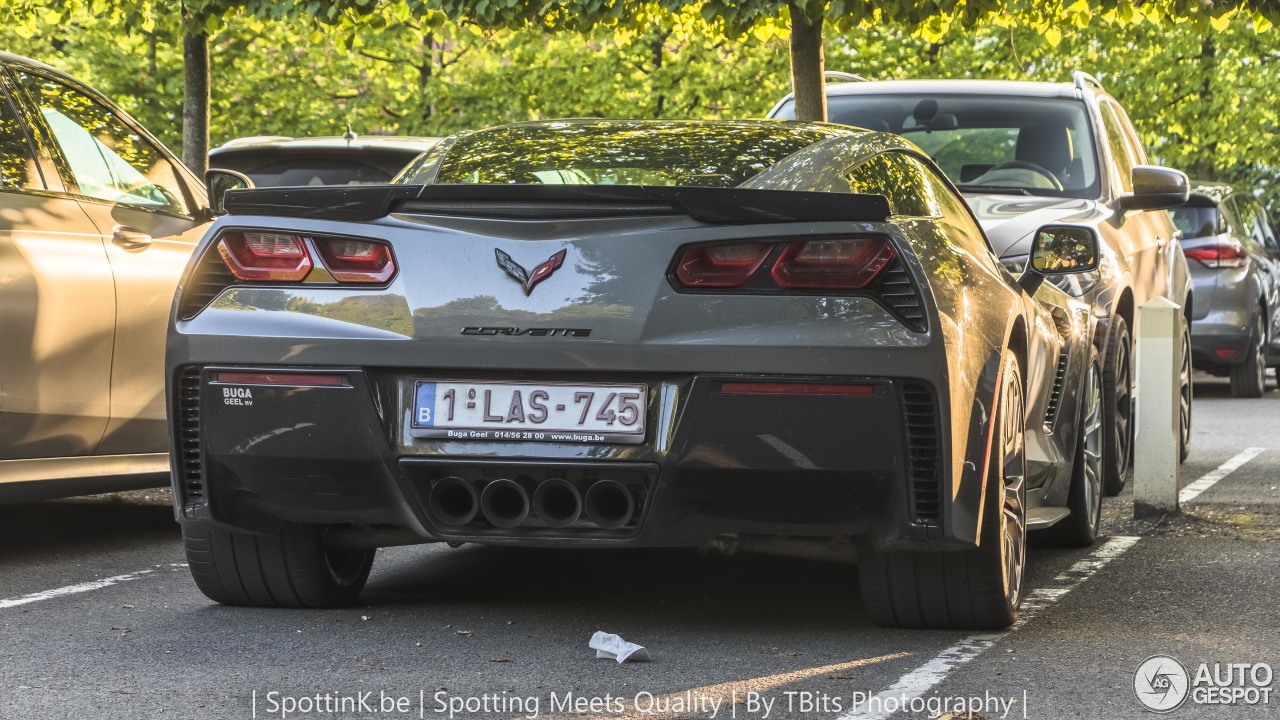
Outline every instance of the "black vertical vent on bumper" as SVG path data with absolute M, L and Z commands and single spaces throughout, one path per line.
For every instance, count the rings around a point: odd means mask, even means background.
M 185 367 L 180 373 L 178 380 L 177 425 L 176 432 L 179 480 L 187 503 L 202 503 L 204 498 L 204 489 L 201 456 L 200 417 L 200 385 L 201 373 L 199 367 Z
M 874 292 L 891 313 L 912 330 L 923 333 L 927 328 L 925 315 L 922 302 L 906 268 L 900 259 L 896 258 L 881 274 L 874 286 Z
M 942 493 L 941 436 L 937 408 L 932 389 L 926 384 L 915 382 L 905 382 L 902 387 L 902 401 L 906 438 L 911 510 L 913 521 L 930 525 L 940 525 L 942 521 Z
M 205 308 L 223 291 L 236 283 L 236 279 L 227 268 L 215 246 L 210 246 L 191 275 L 185 288 L 182 303 L 177 314 L 180 320 L 190 320 Z
M 1059 358 L 1051 394 L 1049 398 L 1044 419 L 1045 426 L 1054 427 L 1064 388 L 1068 365 L 1068 354 L 1064 346 Z

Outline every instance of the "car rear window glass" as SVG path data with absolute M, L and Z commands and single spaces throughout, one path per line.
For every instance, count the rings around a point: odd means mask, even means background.
M 1088 118 L 1082 103 L 1064 99 L 1003 96 L 900 94 L 830 96 L 828 113 L 831 122 L 900 134 L 928 153 L 952 182 L 962 185 L 1005 187 L 1036 194 L 1091 198 L 1099 196 L 1098 164 Z M 779 110 L 779 117 L 788 117 L 793 110 L 790 105 Z
M 39 167 L 20 120 L 7 99 L 0 90 L 0 190 L 25 189 L 44 189 Z
M 892 215 L 922 217 L 939 217 L 942 213 L 940 200 L 937 196 L 940 186 L 930 177 L 926 168 L 916 159 L 899 152 L 877 154 L 846 173 L 851 192 L 884 196 L 888 200 Z M 952 192 L 941 186 L 942 190 L 948 194 Z
M 241 159 L 231 162 L 210 161 L 212 166 L 240 171 L 249 176 L 257 187 L 290 186 L 383 184 L 389 182 L 399 168 L 390 170 L 359 161 L 329 158 L 290 157 L 289 159 L 263 162 Z
M 762 124 L 754 123 L 677 124 L 656 122 L 626 123 L 603 121 L 598 123 L 556 123 L 505 126 L 462 136 L 440 157 L 438 166 L 425 163 L 411 169 L 398 181 L 407 183 L 482 184 L 630 185 L 735 187 L 809 145 L 843 132 L 812 125 Z
M 1170 212 L 1177 227 L 1183 234 L 1184 238 L 1192 238 L 1205 237 L 1217 234 L 1220 230 L 1221 216 L 1217 207 L 1199 206 L 1184 206 L 1173 208 Z

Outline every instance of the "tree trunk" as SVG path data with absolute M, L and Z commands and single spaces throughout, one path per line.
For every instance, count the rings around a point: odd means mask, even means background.
M 811 21 L 794 2 L 788 2 L 791 24 L 790 56 L 796 119 L 804 121 L 827 121 L 827 105 L 824 78 L 824 57 L 822 39 L 822 17 Z
M 182 159 L 189 169 L 202 178 L 208 167 L 208 156 L 210 140 L 210 70 L 207 34 L 185 32 L 183 38 L 184 78 L 183 129 Z
M 427 30 L 423 35 L 421 56 L 422 64 L 417 66 L 418 72 L 418 89 L 419 105 L 418 120 L 416 126 L 410 129 L 413 133 L 422 134 L 429 134 L 430 122 L 436 111 L 436 107 L 430 92 L 430 83 L 435 71 L 436 61 L 435 56 L 436 50 L 433 30 Z M 442 46 L 440 62 L 442 67 L 444 62 L 444 49 Z
M 665 42 L 669 34 L 662 31 L 661 28 L 657 28 L 653 39 L 650 44 L 650 48 L 654 67 L 653 74 L 658 74 L 663 66 Z M 655 103 L 655 108 L 652 118 L 657 119 L 662 118 L 665 104 L 665 96 L 662 92 L 658 92 Z M 662 81 L 660 74 L 659 81 Z
M 1200 102 L 1210 107 L 1214 90 L 1213 81 L 1216 70 L 1216 47 L 1213 35 L 1213 28 L 1208 28 L 1202 40 L 1201 52 L 1198 62 L 1202 82 L 1200 90 Z M 1212 180 L 1216 179 L 1215 159 L 1217 154 L 1217 140 L 1202 144 L 1196 171 L 1197 180 Z

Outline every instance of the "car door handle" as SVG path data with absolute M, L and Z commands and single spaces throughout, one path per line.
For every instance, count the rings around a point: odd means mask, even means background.
M 117 225 L 113 230 L 112 242 L 126 249 L 136 249 L 149 246 L 152 242 L 152 236 L 146 233 L 127 226 Z

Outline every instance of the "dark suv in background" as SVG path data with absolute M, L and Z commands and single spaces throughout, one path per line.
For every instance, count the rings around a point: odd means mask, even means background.
M 1104 361 L 1104 474 L 1107 493 L 1118 494 L 1132 474 L 1133 402 L 1133 342 L 1137 307 L 1155 297 L 1165 297 L 1185 309 L 1184 347 L 1187 343 L 1193 292 L 1175 226 L 1166 209 L 1182 204 L 1188 196 L 1188 180 L 1182 172 L 1149 164 L 1146 152 L 1124 110 L 1094 78 L 1077 71 L 1071 83 L 959 80 L 925 80 L 841 82 L 827 84 L 829 121 L 901 134 L 929 154 L 963 193 L 998 256 L 1015 276 L 1023 271 L 1035 230 L 1048 224 L 1089 227 L 1101 240 L 1103 258 L 1098 272 L 1061 281 L 1062 287 L 1091 305 L 1104 322 L 1098 345 Z M 1191 362 L 1189 349 L 1182 358 L 1181 453 L 1185 459 L 1191 431 Z M 787 96 L 769 114 L 771 118 L 794 118 L 793 97 Z
M 1260 201 L 1225 184 L 1197 183 L 1187 204 L 1171 211 L 1183 237 L 1183 248 L 1188 260 L 1197 300 L 1192 317 L 1191 344 L 1194 366 L 1214 374 L 1229 376 L 1232 394 L 1237 397 L 1259 397 L 1264 393 L 1266 368 L 1280 363 L 1280 247 Z

